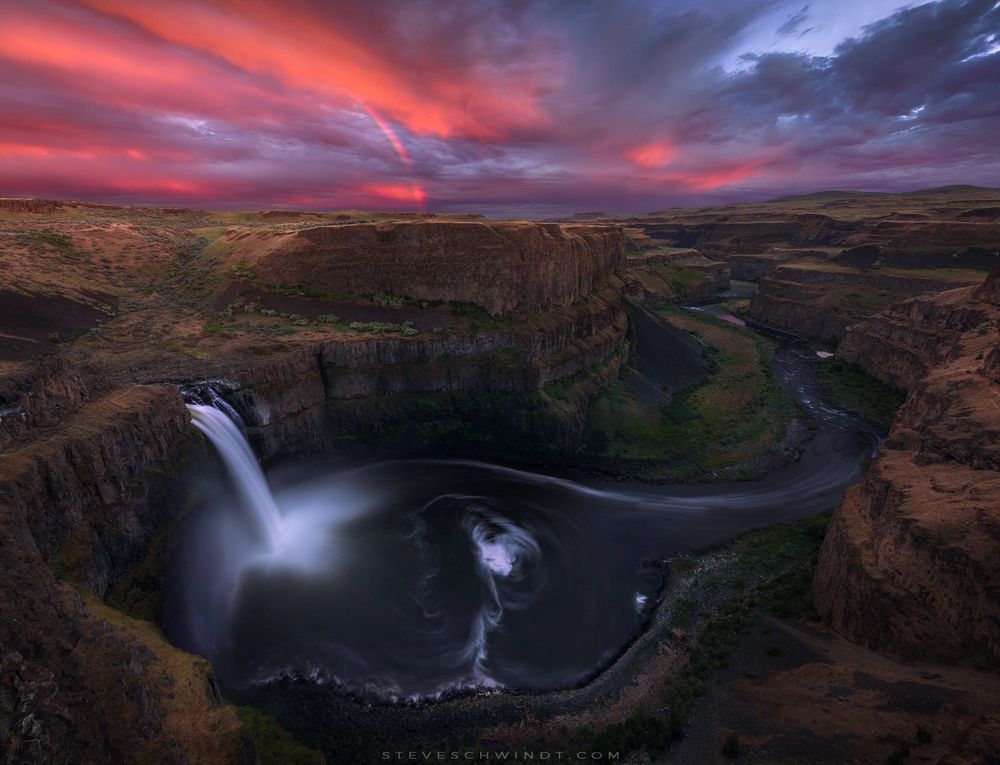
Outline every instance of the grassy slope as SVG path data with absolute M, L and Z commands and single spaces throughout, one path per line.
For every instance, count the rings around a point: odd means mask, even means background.
M 703 338 L 714 364 L 709 381 L 699 387 L 677 392 L 670 405 L 652 413 L 643 412 L 635 402 L 627 383 L 619 379 L 597 398 L 591 406 L 585 437 L 585 460 L 593 466 L 650 479 L 688 479 L 723 471 L 748 472 L 740 469 L 774 448 L 782 440 L 795 410 L 793 402 L 774 379 L 770 364 L 774 346 L 754 333 L 704 316 L 670 309 L 670 322 Z
M 888 431 L 895 413 L 905 400 L 905 394 L 901 391 L 885 384 L 869 375 L 858 367 L 838 358 L 831 358 L 822 362 L 819 366 L 819 374 L 824 396 L 832 405 L 851 410 L 878 428 L 884 433 Z
M 640 270 L 633 271 L 633 275 L 647 290 L 659 293 L 667 300 L 673 302 L 682 302 L 708 283 L 712 281 L 710 276 L 695 269 L 687 268 L 680 264 L 668 263 L 658 263 L 645 266 Z
M 692 636 L 681 665 L 656 687 L 652 699 L 621 720 L 607 724 L 560 725 L 557 729 L 539 730 L 538 738 L 525 748 L 552 748 L 600 753 L 617 752 L 623 760 L 629 752 L 644 751 L 655 756 L 683 736 L 691 710 L 712 674 L 728 665 L 731 654 L 760 611 L 781 618 L 809 618 L 815 615 L 809 589 L 818 553 L 832 513 L 747 533 L 720 547 L 672 560 L 673 588 L 686 594 L 670 604 L 668 627 Z

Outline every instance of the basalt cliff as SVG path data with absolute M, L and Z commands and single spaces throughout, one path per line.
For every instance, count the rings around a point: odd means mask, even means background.
M 516 454 L 519 461 L 554 458 L 580 440 L 588 400 L 613 376 L 628 349 L 623 301 L 625 239 L 619 227 L 520 223 L 491 224 L 469 219 L 375 220 L 254 216 L 217 220 L 204 213 L 17 201 L 1 206 L 4 255 L 17 278 L 0 295 L 0 565 L 4 574 L 0 595 L 0 746 L 5 762 L 257 762 L 254 740 L 232 706 L 224 703 L 207 662 L 171 647 L 150 621 L 158 618 L 156 598 L 174 526 L 186 507 L 182 481 L 187 466 L 209 455 L 184 406 L 183 388 L 211 385 L 238 407 L 262 459 L 307 452 L 352 459 L 377 446 L 380 454 Z
M 848 492 L 836 513 L 821 553 L 813 591 L 819 610 L 839 632 L 860 643 L 897 656 L 995 667 L 1000 654 L 1000 347 L 1000 269 L 995 269 L 982 285 L 909 300 L 847 330 L 837 352 L 883 380 L 905 388 L 909 393 L 877 458 L 861 484 Z
M 0 753 L 4 762 L 258 762 L 262 751 L 241 710 L 224 701 L 209 664 L 172 646 L 160 633 L 162 581 L 179 520 L 188 512 L 187 472 L 215 458 L 191 423 L 182 395 L 214 391 L 238 410 L 257 455 L 266 462 L 309 453 L 345 464 L 377 456 L 452 455 L 538 465 L 580 466 L 583 453 L 646 465 L 668 454 L 698 476 L 697 459 L 714 460 L 715 477 L 747 464 L 775 465 L 792 458 L 808 429 L 775 386 L 768 342 L 736 325 L 743 319 L 837 346 L 837 356 L 909 395 L 863 481 L 843 497 L 821 551 L 811 592 L 820 616 L 849 640 L 893 657 L 994 667 L 1000 648 L 1000 531 L 999 272 L 996 204 L 944 191 L 920 198 L 802 199 L 760 205 L 564 223 L 492 222 L 470 216 L 156 210 L 40 200 L 0 200 L 0 253 L 10 278 L 0 289 Z M 649 644 L 648 673 L 661 677 L 696 638 L 674 628 Z M 662 699 L 649 682 L 610 705 L 601 693 L 580 719 Z M 670 305 L 721 301 L 732 324 Z M 322 762 L 317 752 L 299 751 L 295 761 Z M 512 742 L 533 723 L 527 712 Z M 686 432 L 692 443 L 673 443 L 675 432 Z M 779 709 L 784 691 L 765 703 Z
M 746 316 L 756 324 L 815 341 L 836 344 L 848 327 L 912 296 L 977 284 L 1000 259 L 1000 223 L 995 190 L 966 187 L 946 187 L 906 195 L 833 192 L 756 203 L 691 210 L 677 209 L 622 220 L 634 257 L 645 258 L 656 255 L 680 258 L 693 254 L 727 268 L 727 278 L 757 283 Z M 589 216 L 592 221 L 616 220 L 608 217 Z

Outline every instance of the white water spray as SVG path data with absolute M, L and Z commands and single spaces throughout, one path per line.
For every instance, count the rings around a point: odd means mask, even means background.
M 246 439 L 234 422 L 227 414 L 211 406 L 187 404 L 193 423 L 215 446 L 244 504 L 251 514 L 270 551 L 275 552 L 281 549 L 283 539 L 281 515 L 255 456 Z

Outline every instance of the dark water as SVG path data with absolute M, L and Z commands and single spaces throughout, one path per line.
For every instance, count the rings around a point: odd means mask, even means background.
M 757 481 L 679 486 L 626 485 L 595 479 L 579 482 L 480 463 L 448 460 L 382 462 L 339 474 L 314 464 L 283 472 L 275 496 L 286 529 L 283 549 L 263 553 L 254 542 L 229 491 L 210 493 L 190 524 L 178 566 L 169 632 L 175 641 L 210 658 L 225 686 L 238 689 L 284 676 L 303 676 L 382 699 L 425 698 L 467 688 L 502 687 L 539 690 L 580 684 L 618 654 L 639 629 L 662 584 L 662 569 L 655 560 L 726 539 L 744 530 L 822 512 L 834 506 L 844 488 L 858 480 L 860 460 L 872 454 L 878 440 L 857 418 L 826 406 L 820 399 L 810 351 L 788 344 L 777 351 L 775 365 L 779 378 L 820 425 L 800 460 Z

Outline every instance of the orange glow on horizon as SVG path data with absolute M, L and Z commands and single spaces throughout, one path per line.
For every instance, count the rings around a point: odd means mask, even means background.
M 362 186 L 362 190 L 375 196 L 385 199 L 403 202 L 413 202 L 423 205 L 427 199 L 427 195 L 424 189 L 419 185 L 391 184 L 370 184 Z
M 650 169 L 664 166 L 676 155 L 676 147 L 672 144 L 661 142 L 653 142 L 634 147 L 624 153 L 624 157 L 640 167 Z
M 448 6 L 440 16 L 405 5 L 368 8 L 309 0 L 288 0 L 280 7 L 265 0 L 12 0 L 4 5 L 0 66 L 10 83 L 0 90 L 0 174 L 9 193 L 179 204 L 217 200 L 220 205 L 362 207 L 397 204 L 412 209 L 516 208 L 522 204 L 590 207 L 592 198 L 638 209 L 649 200 L 705 196 L 721 188 L 749 194 L 782 174 L 796 176 L 798 150 L 790 139 L 690 135 L 670 116 L 642 122 L 618 111 L 593 109 L 591 85 L 574 80 L 575 39 L 493 6 L 480 12 Z M 495 36 L 493 22 L 507 26 Z

